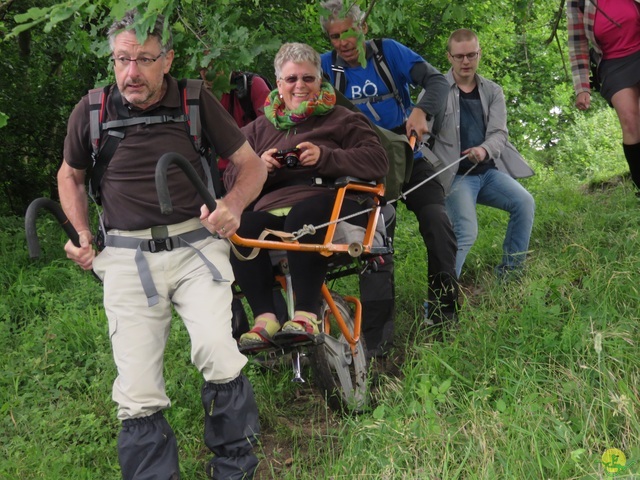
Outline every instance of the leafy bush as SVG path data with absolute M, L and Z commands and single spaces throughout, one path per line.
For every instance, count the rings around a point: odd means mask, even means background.
M 609 108 L 600 108 L 574 119 L 575 123 L 571 125 L 560 135 L 556 146 L 546 150 L 538 157 L 545 165 L 551 167 L 557 174 L 573 176 L 580 179 L 601 179 L 612 174 L 626 171 L 626 164 L 621 147 L 622 141 L 621 129 L 615 111 Z

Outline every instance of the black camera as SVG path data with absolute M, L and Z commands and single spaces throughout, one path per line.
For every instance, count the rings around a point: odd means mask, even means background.
M 272 156 L 281 164 L 289 168 L 293 168 L 297 166 L 299 162 L 299 155 L 302 149 L 296 148 L 291 149 L 279 150 Z

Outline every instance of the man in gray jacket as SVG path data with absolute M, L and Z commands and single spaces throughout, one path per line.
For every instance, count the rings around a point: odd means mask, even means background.
M 476 73 L 481 55 L 478 37 L 474 32 L 461 28 L 450 35 L 447 47 L 447 56 L 452 68 L 445 76 L 450 86 L 443 123 L 435 139 L 433 151 L 445 164 L 451 164 L 462 156 L 467 155 L 444 183 L 450 188 L 446 200 L 447 212 L 452 222 L 457 241 L 456 271 L 459 277 L 468 252 L 477 238 L 478 230 L 476 207 L 477 203 L 507 211 L 510 216 L 503 245 L 502 261 L 496 268 L 497 276 L 510 275 L 521 270 L 528 248 L 534 218 L 535 204 L 532 195 L 514 179 L 534 175 L 522 157 L 508 141 L 505 98 L 501 87 Z

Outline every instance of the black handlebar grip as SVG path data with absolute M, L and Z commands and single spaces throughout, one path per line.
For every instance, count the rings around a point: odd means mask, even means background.
M 25 227 L 28 250 L 31 258 L 38 258 L 41 252 L 37 232 L 36 223 L 38 212 L 43 208 L 47 210 L 53 214 L 58 222 L 64 230 L 69 238 L 76 247 L 80 246 L 78 233 L 73 226 L 64 213 L 60 205 L 56 202 L 47 198 L 42 197 L 31 202 L 27 209 L 25 217 Z
M 216 203 L 215 199 L 201 180 L 192 165 L 180 154 L 174 152 L 170 152 L 163 155 L 159 160 L 156 167 L 155 178 L 157 191 L 161 212 L 166 215 L 171 214 L 173 210 L 167 180 L 167 175 L 168 169 L 171 164 L 175 164 L 182 169 L 203 199 L 210 212 L 214 211 L 216 207 Z

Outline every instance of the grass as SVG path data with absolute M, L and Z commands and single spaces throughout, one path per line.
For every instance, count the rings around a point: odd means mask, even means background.
M 414 218 L 401 208 L 396 238 L 397 338 L 395 355 L 379 372 L 373 409 L 357 416 L 340 416 L 328 410 L 310 381 L 301 386 L 293 385 L 288 364 L 265 370 L 253 362 L 246 370 L 258 397 L 263 434 L 259 479 L 597 479 L 615 475 L 604 470 L 601 459 L 605 449 L 615 447 L 626 453 L 628 468 L 614 477 L 631 478 L 640 473 L 640 358 L 638 354 L 640 307 L 640 255 L 639 204 L 627 183 L 585 190 L 569 178 L 543 174 L 525 183 L 538 201 L 527 274 L 517 282 L 498 283 L 491 272 L 500 257 L 506 217 L 501 211 L 479 208 L 481 234 L 470 254 L 462 278 L 464 303 L 458 328 L 444 343 L 429 343 L 420 330 L 426 271 L 425 255 Z M 0 479 L 119 479 L 115 442 L 119 428 L 110 394 L 114 373 L 99 283 L 67 262 L 61 249 L 64 237 L 50 219 L 40 219 L 43 259 L 33 262 L 28 259 L 21 218 L 0 218 L 0 422 Z M 178 437 L 183 479 L 203 479 L 207 453 L 202 441 L 201 379 L 189 361 L 188 334 L 179 320 L 174 322 L 166 355 L 166 385 L 173 404 L 167 415 Z M 355 291 L 353 279 L 343 279 L 336 288 Z

